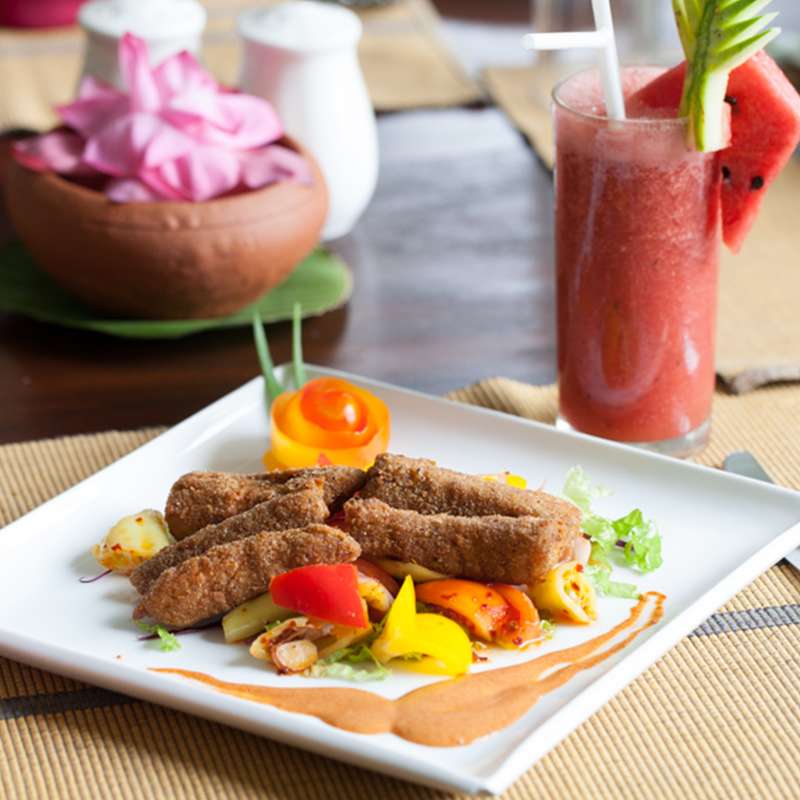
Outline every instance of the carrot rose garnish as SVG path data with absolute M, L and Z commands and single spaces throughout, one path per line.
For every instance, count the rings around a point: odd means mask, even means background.
M 302 360 L 299 306 L 294 314 L 293 359 L 293 377 L 296 391 L 287 390 L 276 379 L 265 336 L 260 322 L 254 318 L 254 334 L 264 376 L 270 411 L 270 449 L 265 453 L 264 462 L 267 469 L 299 468 L 333 464 L 365 468 L 370 467 L 376 456 L 387 449 L 390 435 L 390 412 L 385 403 L 372 393 L 340 378 L 324 377 L 307 380 Z

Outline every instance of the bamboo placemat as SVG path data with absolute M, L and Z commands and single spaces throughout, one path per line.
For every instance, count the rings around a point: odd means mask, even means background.
M 797 798 L 800 733 L 797 655 L 800 650 L 800 577 L 784 563 L 760 577 L 546 756 L 505 794 L 505 798 L 558 797 L 616 800 L 621 798 L 729 800 L 737 798 Z M 344 765 L 209 722 L 92 687 L 0 658 L 0 796 L 12 798 L 218 798 L 263 798 L 270 800 L 348 800 L 365 797 L 429 800 L 451 796 Z M 162 428 L 55 439 L 0 447 L 0 525 L 6 523 L 157 435 Z M 739 398 L 716 396 L 713 442 L 700 461 L 717 465 L 726 452 L 744 447 L 753 450 L 775 479 L 800 489 L 800 453 L 791 443 L 800 440 L 800 386 L 770 388 Z M 451 398 L 545 421 L 555 418 L 556 399 L 554 387 L 533 387 L 503 379 L 492 379 L 453 393 Z
M 800 230 L 796 223 L 797 203 L 800 199 L 800 161 L 795 157 L 767 193 L 760 214 L 741 252 L 734 256 L 723 247 L 721 267 L 717 360 L 717 370 L 733 393 L 741 393 L 774 381 L 800 381 L 800 265 L 798 261 Z M 525 135 L 544 164 L 551 169 L 554 159 L 554 146 L 549 104 L 550 90 L 556 80 L 564 75 L 564 67 L 489 68 L 483 75 L 490 95 Z
M 443 43 L 438 31 L 439 17 L 429 0 L 399 0 L 386 6 L 359 10 L 365 29 L 360 48 L 361 63 L 374 106 L 379 111 L 403 110 L 408 108 L 464 105 L 480 100 L 483 94 Z M 69 101 L 78 83 L 83 47 L 83 33 L 76 27 L 44 31 L 0 29 L 0 130 L 17 127 L 47 129 L 55 123 L 52 105 Z M 208 9 L 208 23 L 204 40 L 203 60 L 221 81 L 233 85 L 238 77 L 240 54 L 235 28 L 236 17 L 242 9 L 258 5 L 272 5 L 278 0 L 202 0 Z

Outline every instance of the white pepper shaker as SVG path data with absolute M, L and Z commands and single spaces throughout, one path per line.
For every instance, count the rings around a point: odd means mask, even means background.
M 81 77 L 90 75 L 123 89 L 118 64 L 118 44 L 124 33 L 133 33 L 148 43 L 151 65 L 156 66 L 168 57 L 183 50 L 199 54 L 206 21 L 206 11 L 197 0 L 91 0 L 80 8 L 78 21 L 88 36 Z
M 378 171 L 378 147 L 375 117 L 358 60 L 357 48 L 362 32 L 361 21 L 352 11 L 331 4 L 301 0 L 272 7 L 251 9 L 239 16 L 239 33 L 245 42 L 240 87 L 243 91 L 262 97 L 273 104 L 288 134 L 296 138 L 310 150 L 319 163 L 329 190 L 329 213 L 323 232 L 323 239 L 335 239 L 349 232 L 366 207 L 375 189 Z

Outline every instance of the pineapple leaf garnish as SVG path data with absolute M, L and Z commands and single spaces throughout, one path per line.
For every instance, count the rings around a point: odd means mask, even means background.
M 689 118 L 690 145 L 700 151 L 715 151 L 727 146 L 723 124 L 723 109 L 729 73 L 765 46 L 780 33 L 780 28 L 768 27 L 778 14 L 774 13 L 758 15 L 772 0 L 672 0 L 678 31 L 688 66 L 680 109 L 680 114 Z

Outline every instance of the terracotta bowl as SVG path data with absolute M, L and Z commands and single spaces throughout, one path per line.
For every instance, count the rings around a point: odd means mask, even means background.
M 308 152 L 292 139 L 281 142 L 301 153 L 312 167 L 313 186 L 285 181 L 251 192 L 200 203 L 111 203 L 102 193 L 80 186 L 52 173 L 35 173 L 12 161 L 5 179 L 7 211 L 17 232 L 39 266 L 72 295 L 91 308 L 111 316 L 162 319 L 202 318 L 225 315 L 241 308 L 284 280 L 318 242 L 327 211 L 328 195 L 320 169 Z

